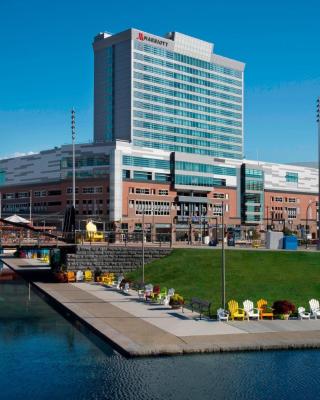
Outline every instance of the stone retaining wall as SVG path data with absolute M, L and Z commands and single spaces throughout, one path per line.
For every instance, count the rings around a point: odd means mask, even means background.
M 142 265 L 142 248 L 124 247 L 113 247 L 91 246 L 77 246 L 75 254 L 66 254 L 66 265 L 68 270 L 82 270 L 89 269 L 94 270 L 97 268 L 101 269 L 102 271 L 119 273 L 120 272 L 127 272 L 135 270 Z M 144 252 L 145 254 L 145 264 L 168 255 L 173 251 L 169 248 L 154 248 L 146 247 Z

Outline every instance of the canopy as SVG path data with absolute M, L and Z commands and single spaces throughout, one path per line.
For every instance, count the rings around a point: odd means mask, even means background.
M 5 218 L 6 221 L 11 222 L 25 224 L 30 224 L 30 221 L 26 219 L 15 214 L 7 218 Z

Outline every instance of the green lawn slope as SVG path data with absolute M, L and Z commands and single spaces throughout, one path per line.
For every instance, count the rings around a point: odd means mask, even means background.
M 320 298 L 320 253 L 314 252 L 247 251 L 243 250 L 226 250 L 226 300 L 235 299 L 241 303 L 248 298 L 255 302 L 262 297 L 267 299 L 269 306 L 276 300 L 290 300 L 297 306 L 304 306 L 309 309 L 308 302 L 310 298 Z M 173 288 L 186 299 L 196 296 L 203 299 L 212 301 L 212 311 L 217 309 L 221 304 L 221 250 L 205 249 L 175 249 L 169 256 L 151 263 L 145 267 L 145 282 Z M 140 269 L 127 275 L 130 279 L 141 281 L 142 272 Z

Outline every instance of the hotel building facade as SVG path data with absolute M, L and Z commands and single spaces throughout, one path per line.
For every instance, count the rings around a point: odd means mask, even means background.
M 264 230 L 270 227 L 277 229 L 285 226 L 303 236 L 307 224 L 314 237 L 316 233 L 316 204 L 318 188 L 317 169 L 298 166 L 245 160 L 243 147 L 244 139 L 243 121 L 244 63 L 215 54 L 213 44 L 176 32 L 160 37 L 133 28 L 115 35 L 101 33 L 94 38 L 94 143 L 76 145 L 76 206 L 79 222 L 90 218 L 101 221 L 110 229 L 131 233 L 141 230 L 143 219 L 145 229 L 153 234 L 170 233 L 174 240 L 184 240 L 187 236 L 195 240 L 204 235 L 214 236 L 214 226 L 221 225 L 222 209 L 227 227 L 240 231 L 242 227 L 252 227 Z M 71 176 L 72 172 L 72 146 L 63 146 L 31 156 L 0 160 L 0 179 L 3 216 L 15 213 L 29 213 L 31 207 L 33 217 L 38 219 L 63 218 L 64 209 L 72 202 Z

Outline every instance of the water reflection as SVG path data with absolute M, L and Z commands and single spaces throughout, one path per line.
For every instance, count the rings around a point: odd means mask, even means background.
M 184 399 L 311 399 L 318 398 L 318 393 L 320 360 L 319 351 L 284 351 L 278 352 L 199 355 L 178 357 L 164 357 L 145 359 L 125 359 L 92 334 L 89 340 L 83 327 L 72 325 L 32 291 L 30 300 L 28 300 L 28 287 L 19 281 L 0 283 L 0 368 L 1 400 L 12 399 L 146 399 Z

